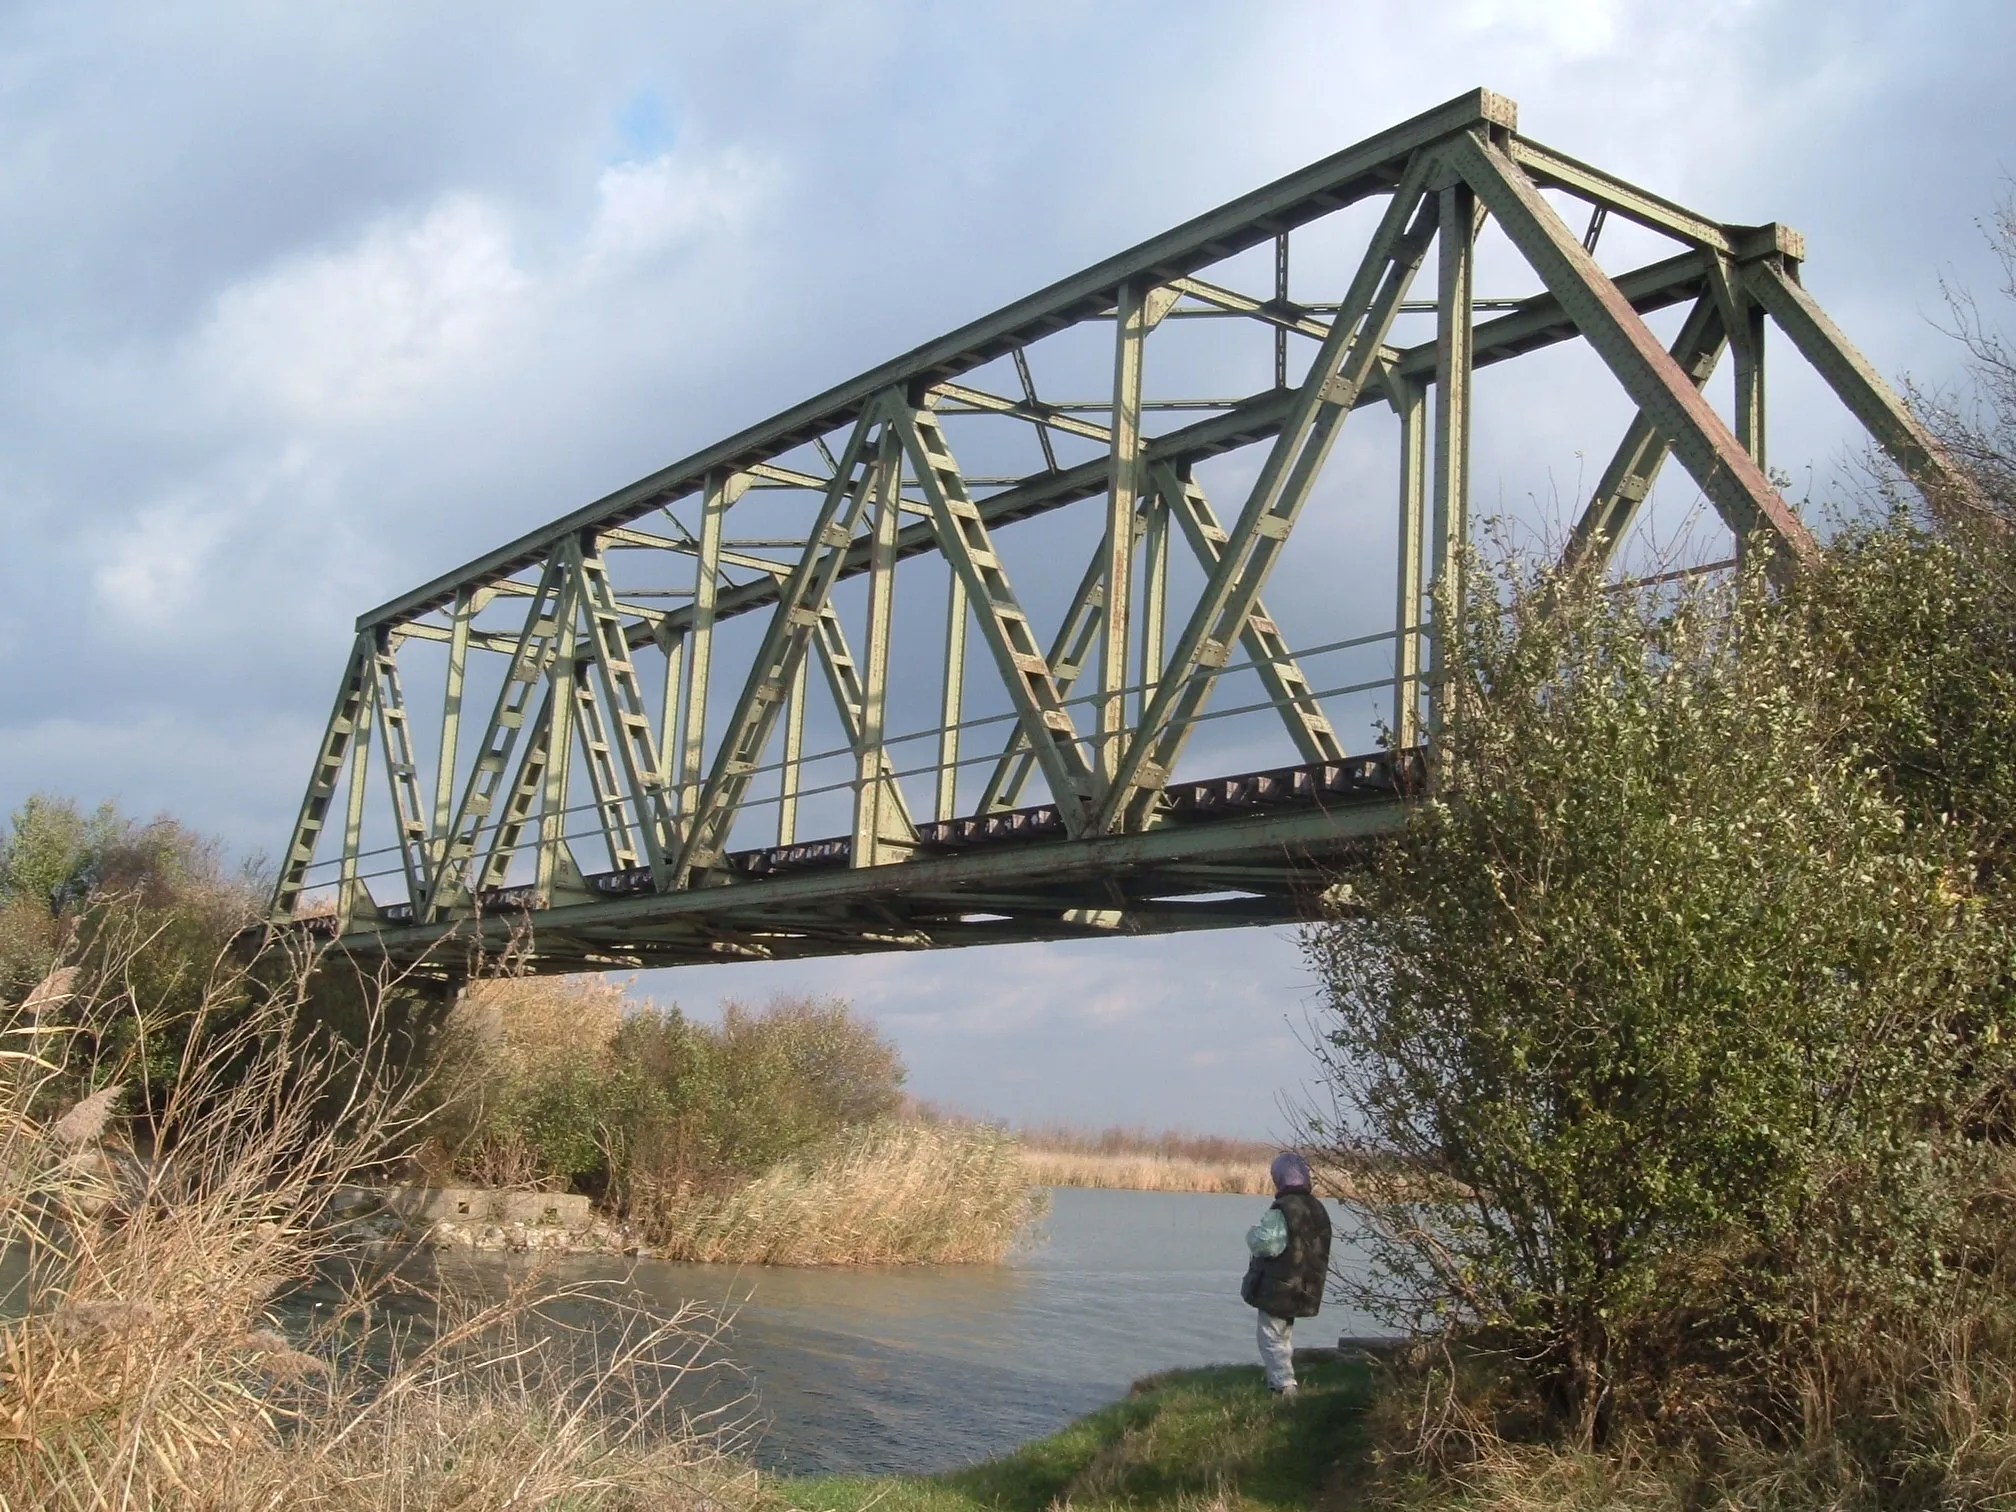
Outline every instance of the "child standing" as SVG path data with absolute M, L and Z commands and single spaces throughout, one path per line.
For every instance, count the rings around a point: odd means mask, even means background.
M 1277 1156 L 1269 1169 L 1277 1196 L 1261 1222 L 1247 1231 L 1251 1261 L 1241 1289 L 1242 1299 L 1258 1310 L 1258 1344 L 1269 1390 L 1278 1395 L 1291 1395 L 1297 1390 L 1292 1357 L 1293 1319 L 1318 1315 L 1327 1276 L 1332 1223 L 1322 1204 L 1311 1192 L 1311 1172 L 1304 1158 L 1290 1150 Z

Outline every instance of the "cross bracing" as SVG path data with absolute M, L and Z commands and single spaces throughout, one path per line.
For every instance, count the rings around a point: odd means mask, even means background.
M 533 970 L 758 959 L 1285 922 L 1299 917 L 1429 781 L 1439 646 L 1430 586 L 1457 573 L 1471 525 L 1479 376 L 1539 352 L 1578 352 L 1621 392 L 1629 416 L 1569 535 L 1569 551 L 1610 562 L 1672 459 L 1734 538 L 1795 571 L 1814 545 L 1766 466 L 1766 336 L 1776 329 L 1906 475 L 1930 491 L 1963 487 L 1928 436 L 1803 288 L 1798 233 L 1715 221 L 1521 136 L 1511 101 L 1476 90 L 946 335 L 526 535 L 361 616 L 273 897 L 273 916 L 449 975 L 508 940 Z M 1726 354 L 1733 372 L 1726 400 L 1710 384 Z

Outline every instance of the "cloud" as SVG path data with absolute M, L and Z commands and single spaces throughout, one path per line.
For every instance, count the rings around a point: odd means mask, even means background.
M 269 271 L 225 289 L 192 345 L 189 377 L 224 405 L 272 414 L 288 423 L 322 429 L 376 418 L 481 360 L 487 344 L 523 304 L 533 281 L 514 263 L 507 220 L 496 206 L 458 194 L 411 221 L 376 223 L 348 248 L 291 257 Z
M 952 7 L 902 0 L 601 7 L 507 18 L 472 7 L 75 6 L 31 1 L 0 14 L 0 267 L 11 301 L 0 343 L 0 510 L 10 570 L 0 617 L 0 806 L 38 788 L 174 811 L 244 847 L 281 845 L 356 612 L 990 308 L 1480 83 L 1514 94 L 1532 134 L 1730 220 L 1788 219 L 1810 235 L 1809 283 L 1882 371 L 1945 377 L 1954 357 L 1929 323 L 1939 272 L 1993 287 L 1973 227 L 2007 168 L 2003 62 L 2016 48 L 2016 11 L 1998 0 L 1705 0 L 1443 0 L 1406 9 L 1325 0 Z M 897 1034 L 925 1092 L 996 1112 L 1264 1129 L 1306 1060 L 1292 1033 L 1308 986 L 1283 935 L 1256 932 L 682 973 L 655 990 L 701 1004 L 788 983 L 849 994 Z M 1330 639 L 1384 587 L 1384 547 L 1360 534 L 1392 497 L 1369 413 L 1349 431 L 1267 599 L 1296 640 Z M 1572 483 L 1577 448 L 1600 463 L 1621 424 L 1612 384 L 1523 376 L 1478 387 L 1479 495 L 1486 510 Z M 1842 455 L 1844 417 L 1785 360 L 1774 367 L 1773 461 L 1794 471 Z M 1266 761 L 1227 720 L 1207 748 L 1234 769 Z M 1235 513 L 1242 473 L 1209 474 L 1221 513 Z M 1325 266 L 1299 250 L 1296 277 L 1318 298 Z M 1036 615 L 1047 539 L 1019 587 Z M 1153 88 L 1113 90 L 1113 56 Z
M 216 511 L 186 498 L 149 505 L 140 510 L 123 531 L 101 549 L 102 562 L 93 571 L 93 585 L 102 603 L 135 628 L 163 628 L 188 608 L 201 585 L 202 576 L 227 528 L 227 521 Z
M 1467 0 L 1456 8 L 1460 25 L 1468 32 L 1486 34 L 1509 33 L 1529 39 L 1564 59 L 1576 59 L 1602 55 L 1614 48 L 1628 8 L 1617 0 L 1555 0 L 1537 5 L 1528 0 Z
M 710 236 L 718 237 L 736 231 L 775 187 L 776 172 L 744 151 L 731 149 L 712 161 L 694 162 L 670 151 L 646 162 L 622 163 L 603 170 L 597 182 L 598 209 L 585 241 L 583 260 L 588 270 L 597 271 L 664 255 Z

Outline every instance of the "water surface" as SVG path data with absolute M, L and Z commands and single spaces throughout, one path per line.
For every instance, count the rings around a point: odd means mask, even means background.
M 1004 1452 L 1123 1395 L 1133 1379 L 1164 1369 L 1254 1360 L 1253 1313 L 1236 1295 L 1245 1266 L 1244 1230 L 1265 1211 L 1265 1198 L 1059 1189 L 1039 1231 L 1003 1265 L 810 1270 L 569 1259 L 560 1269 L 566 1276 L 618 1276 L 668 1310 L 683 1301 L 730 1302 L 737 1311 L 725 1347 L 751 1380 L 765 1426 L 754 1453 L 768 1467 L 790 1471 L 918 1472 L 953 1467 Z M 1297 1327 L 1298 1344 L 1325 1344 L 1369 1326 L 1335 1305 Z

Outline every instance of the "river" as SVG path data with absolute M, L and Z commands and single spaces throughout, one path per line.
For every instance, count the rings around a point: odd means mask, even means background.
M 762 1427 L 753 1447 L 758 1462 L 785 1472 L 919 1472 L 948 1468 L 1000 1454 L 1119 1397 L 1140 1376 L 1171 1368 L 1256 1360 L 1252 1314 L 1236 1293 L 1245 1266 L 1244 1231 L 1265 1209 L 1258 1197 L 1058 1189 L 1040 1228 L 1002 1265 L 803 1270 L 720 1267 L 574 1258 L 559 1263 L 563 1278 L 619 1277 L 666 1311 L 687 1300 L 729 1305 L 735 1314 L 724 1348 L 749 1378 Z M 1320 1345 L 1375 1329 L 1335 1304 L 1297 1327 L 1298 1345 Z

